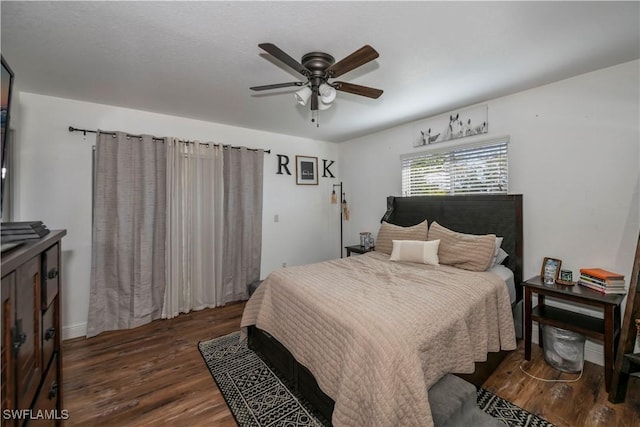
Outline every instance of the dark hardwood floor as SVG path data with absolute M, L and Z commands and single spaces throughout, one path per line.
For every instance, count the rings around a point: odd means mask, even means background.
M 244 303 L 235 303 L 221 308 L 204 310 L 179 316 L 170 320 L 159 320 L 132 330 L 103 333 L 91 339 L 80 338 L 63 342 L 64 407 L 69 410 L 70 418 L 66 421 L 66 426 L 221 426 L 236 426 L 235 421 L 204 363 L 197 347 L 197 342 L 228 334 L 239 329 Z
M 544 361 L 543 351 L 535 343 L 532 347 L 532 360 L 528 362 L 524 360 L 524 344 L 521 340 L 517 351 L 510 354 L 488 380 L 483 384 L 484 388 L 535 414 L 560 427 L 640 427 L 640 378 L 634 378 L 630 380 L 625 403 L 613 404 L 608 401 L 608 394 L 605 389 L 604 367 L 585 361 L 583 375 L 578 382 L 545 382 L 527 376 L 520 368 L 539 378 L 558 380 L 573 380 L 580 375 L 563 373 L 553 368 Z
M 197 343 L 238 330 L 244 303 L 236 303 L 220 308 L 204 310 L 180 316 L 170 320 L 161 320 L 132 330 L 106 333 L 90 339 L 80 338 L 63 342 L 64 406 L 71 415 L 65 426 L 164 426 L 236 426 L 235 421 L 205 365 L 197 348 Z M 640 427 L 640 379 L 632 379 L 625 404 L 609 404 L 605 390 L 602 367 L 586 362 L 582 379 L 575 383 L 544 383 L 528 377 L 518 369 L 523 360 L 523 349 L 519 349 L 508 357 L 484 385 L 487 389 L 559 426 L 635 426 Z M 524 368 L 537 376 L 547 378 L 574 378 L 576 375 L 562 374 L 547 365 L 540 350 L 535 345 L 532 361 L 523 363 Z

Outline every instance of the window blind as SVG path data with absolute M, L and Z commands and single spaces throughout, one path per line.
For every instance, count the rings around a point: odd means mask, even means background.
M 402 192 L 404 196 L 431 195 L 459 195 L 485 193 L 498 194 L 502 193 L 506 194 L 508 190 L 508 159 L 507 150 L 508 136 L 500 139 L 468 146 L 449 148 L 444 151 L 430 151 L 406 155 L 401 157 L 402 176 Z

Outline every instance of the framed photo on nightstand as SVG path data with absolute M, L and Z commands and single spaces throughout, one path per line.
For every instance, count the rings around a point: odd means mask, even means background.
M 561 260 L 548 257 L 545 257 L 542 264 L 540 276 L 544 279 L 546 283 L 553 283 L 558 280 L 559 275 L 562 261 Z M 552 278 L 552 282 L 550 278 Z

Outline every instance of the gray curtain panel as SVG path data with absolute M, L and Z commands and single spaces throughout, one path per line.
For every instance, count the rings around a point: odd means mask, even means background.
M 224 180 L 224 226 L 222 271 L 223 289 L 223 303 L 248 299 L 248 285 L 260 278 L 262 234 L 263 172 L 264 150 L 251 151 L 245 148 L 224 150 L 223 170 Z
M 140 137 L 129 137 L 120 131 L 114 135 L 98 132 L 96 147 L 96 178 L 92 254 L 91 287 L 87 333 L 88 338 L 104 331 L 136 327 L 161 317 L 165 284 L 165 254 L 166 154 L 164 144 L 147 135 Z

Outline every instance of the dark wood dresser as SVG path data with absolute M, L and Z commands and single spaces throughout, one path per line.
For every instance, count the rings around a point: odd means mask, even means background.
M 62 424 L 62 419 L 68 416 L 63 409 L 62 381 L 61 326 L 61 238 L 66 235 L 66 230 L 54 230 L 42 238 L 31 241 L 1 254 L 2 337 L 1 352 L 2 426 L 54 426 Z

